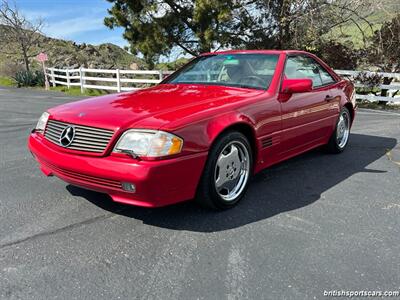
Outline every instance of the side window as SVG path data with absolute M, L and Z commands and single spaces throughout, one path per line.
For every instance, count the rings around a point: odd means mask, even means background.
M 312 80 L 314 88 L 329 84 L 335 82 L 334 78 L 317 62 L 313 58 L 302 55 L 298 55 L 296 56 L 289 56 L 286 62 L 285 71 L 285 76 L 290 79 L 308 78 Z

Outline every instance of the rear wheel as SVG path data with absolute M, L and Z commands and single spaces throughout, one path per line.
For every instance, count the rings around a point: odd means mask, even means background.
M 336 126 L 335 130 L 332 135 L 327 145 L 328 151 L 332 153 L 341 153 L 347 146 L 350 134 L 351 118 L 350 113 L 346 107 L 343 107 L 340 113 Z
M 201 205 L 214 209 L 225 209 L 235 206 L 243 196 L 248 186 L 252 171 L 252 167 L 253 163 L 251 147 L 246 137 L 239 132 L 231 131 L 219 137 L 210 151 L 209 156 L 200 183 L 196 199 Z

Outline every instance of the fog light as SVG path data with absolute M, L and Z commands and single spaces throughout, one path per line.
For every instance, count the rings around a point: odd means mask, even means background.
M 135 193 L 136 189 L 135 185 L 132 183 L 126 182 L 122 182 L 122 186 L 123 190 L 133 193 Z

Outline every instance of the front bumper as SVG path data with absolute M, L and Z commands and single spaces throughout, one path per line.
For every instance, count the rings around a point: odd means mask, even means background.
M 28 142 L 28 147 L 38 162 L 43 173 L 48 176 L 54 175 L 71 184 L 109 194 L 114 201 L 129 204 L 148 207 L 159 207 L 194 198 L 196 190 L 207 156 L 206 152 L 170 159 L 154 161 L 140 161 L 128 158 L 110 156 L 102 157 L 94 157 L 64 153 L 56 150 L 56 146 L 48 145 L 41 134 L 31 133 Z M 122 189 L 122 182 L 134 183 L 136 190 L 133 194 Z

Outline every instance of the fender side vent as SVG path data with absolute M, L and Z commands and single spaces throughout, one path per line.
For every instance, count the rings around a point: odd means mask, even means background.
M 264 148 L 272 146 L 272 137 L 269 137 L 265 138 L 261 140 L 262 146 L 262 148 Z

